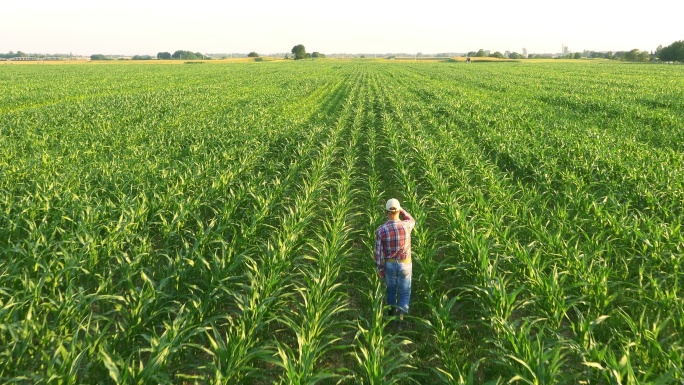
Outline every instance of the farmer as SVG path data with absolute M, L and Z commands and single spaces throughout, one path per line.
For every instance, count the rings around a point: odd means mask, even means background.
M 411 232 L 415 225 L 415 219 L 408 213 L 402 209 L 398 200 L 393 198 L 386 202 L 386 212 L 389 220 L 376 229 L 376 237 L 374 251 L 374 256 L 379 277 L 384 278 L 387 286 L 387 300 L 392 312 L 399 315 L 399 320 L 396 324 L 397 329 L 401 332 L 404 315 L 408 313 L 411 290 L 412 267 L 411 256 Z

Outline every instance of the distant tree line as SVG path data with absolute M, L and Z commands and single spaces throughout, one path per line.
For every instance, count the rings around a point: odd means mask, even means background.
M 684 62 L 684 40 L 680 40 L 682 41 L 677 41 L 666 47 L 659 46 L 656 51 L 655 55 L 659 60 L 669 62 Z
M 572 52 L 557 56 L 553 54 L 530 54 L 527 58 L 533 59 L 546 58 L 576 59 L 587 58 L 598 59 L 596 58 L 624 61 L 633 62 L 651 62 L 655 61 L 670 62 L 684 62 L 684 41 L 678 41 L 666 47 L 659 46 L 655 52 L 642 51 L 637 49 L 626 51 L 618 51 L 600 52 L 594 51 Z M 503 54 L 499 52 L 490 53 L 482 49 L 481 50 L 468 52 L 466 57 L 486 57 L 516 59 L 522 59 L 526 57 L 516 52 Z
M 168 52 L 159 52 L 157 55 L 157 59 L 164 60 L 169 60 L 173 59 L 182 60 L 196 60 L 211 59 L 210 57 L 202 53 L 198 52 L 194 52 L 182 50 L 177 50 L 172 54 Z
M 651 61 L 655 59 L 653 55 L 647 51 L 641 51 L 637 49 L 634 49 L 629 51 L 613 51 L 603 52 L 589 51 L 585 51 L 580 54 L 580 57 L 590 58 L 595 59 L 599 58 L 613 60 L 636 62 L 646 62 Z
M 9 53 L 4 54 L 0 53 L 0 58 L 9 59 L 9 58 L 20 57 L 25 57 L 29 56 L 25 53 L 21 51 L 17 51 L 16 53 L 12 51 L 7 52 Z
M 22 58 L 26 57 L 39 58 L 67 58 L 71 57 L 71 54 L 35 54 L 37 53 L 29 54 L 25 53 L 21 51 L 13 52 L 15 51 L 10 51 L 7 53 L 0 53 L 0 59 Z
M 569 53 L 558 56 L 551 54 L 531 54 L 526 57 L 520 53 L 507 51 L 503 54 L 498 51 L 491 53 L 482 49 L 475 51 L 467 52 L 466 57 L 489 57 L 502 59 L 549 58 L 579 59 L 584 58 L 596 58 L 634 62 L 652 62 L 656 61 L 667 62 L 684 62 L 684 39 L 665 47 L 659 45 L 655 52 L 642 51 L 635 49 L 628 51 L 614 51 L 606 52 L 588 51 Z M 211 59 L 212 58 L 202 53 L 182 50 L 177 50 L 172 54 L 168 52 L 159 52 L 155 58 L 163 60 L 169 60 L 173 59 L 186 60 Z M 323 58 L 327 56 L 317 51 L 309 54 L 301 43 L 291 48 L 292 57 L 296 60 L 312 58 Z M 0 53 L 0 59 L 8 59 L 18 57 L 26 57 L 30 56 L 21 51 Z M 111 55 L 95 54 L 90 56 L 91 60 L 113 60 Z M 155 57 L 147 55 L 134 55 L 131 60 L 151 60 Z M 253 51 L 246 56 L 255 58 L 259 58 L 259 54 Z M 47 57 L 43 54 L 32 54 L 31 57 Z M 55 57 L 64 57 L 67 55 L 56 54 Z M 289 59 L 288 54 L 284 58 Z
M 502 54 L 501 52 L 497 51 L 493 53 L 489 53 L 483 49 L 479 49 L 477 52 L 475 51 L 468 52 L 466 55 L 468 57 L 489 57 L 501 59 L 507 58 L 508 59 L 523 59 L 524 57 L 523 55 L 516 52 L 511 52 L 513 53 L 506 52 L 506 54 Z

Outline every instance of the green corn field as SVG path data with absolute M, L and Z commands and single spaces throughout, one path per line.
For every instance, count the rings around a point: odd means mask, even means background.
M 606 63 L 406 63 L 325 60 L 193 65 L 0 65 L 0 384 L 682 384 L 684 373 L 684 66 Z M 385 220 L 384 202 L 394 196 L 418 220 L 413 236 L 413 294 L 407 326 L 400 334 L 391 330 L 384 306 L 384 283 L 377 277 L 372 255 L 375 229 Z

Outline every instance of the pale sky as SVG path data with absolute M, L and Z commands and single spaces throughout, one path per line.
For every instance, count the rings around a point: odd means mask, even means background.
M 263 54 L 289 52 L 295 44 L 303 44 L 308 52 L 318 51 L 325 54 L 344 53 L 420 53 L 466 52 L 479 50 L 522 52 L 523 46 L 530 53 L 558 53 L 564 43 L 572 52 L 585 50 L 610 51 L 637 49 L 651 51 L 684 38 L 684 4 L 679 0 L 657 0 L 629 2 L 622 0 L 582 0 L 564 1 L 542 0 L 392 0 L 347 0 L 334 3 L 308 0 L 177 1 L 109 0 L 0 0 L 0 52 L 96 54 L 155 55 L 162 51 L 186 50 L 207 53 L 247 53 L 253 51 Z

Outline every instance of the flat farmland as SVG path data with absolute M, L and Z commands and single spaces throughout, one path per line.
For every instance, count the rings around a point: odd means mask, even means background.
M 684 66 L 590 62 L 448 63 L 320 60 L 192 65 L 0 65 L 0 382 L 24 384 L 195 384 L 390 384 L 394 383 L 455 384 L 510 383 L 533 384 L 672 384 L 684 382 Z M 413 236 L 413 291 L 407 328 L 396 334 L 383 314 L 384 284 L 376 277 L 372 253 L 375 228 L 384 222 L 384 202 L 394 196 L 418 220 Z

